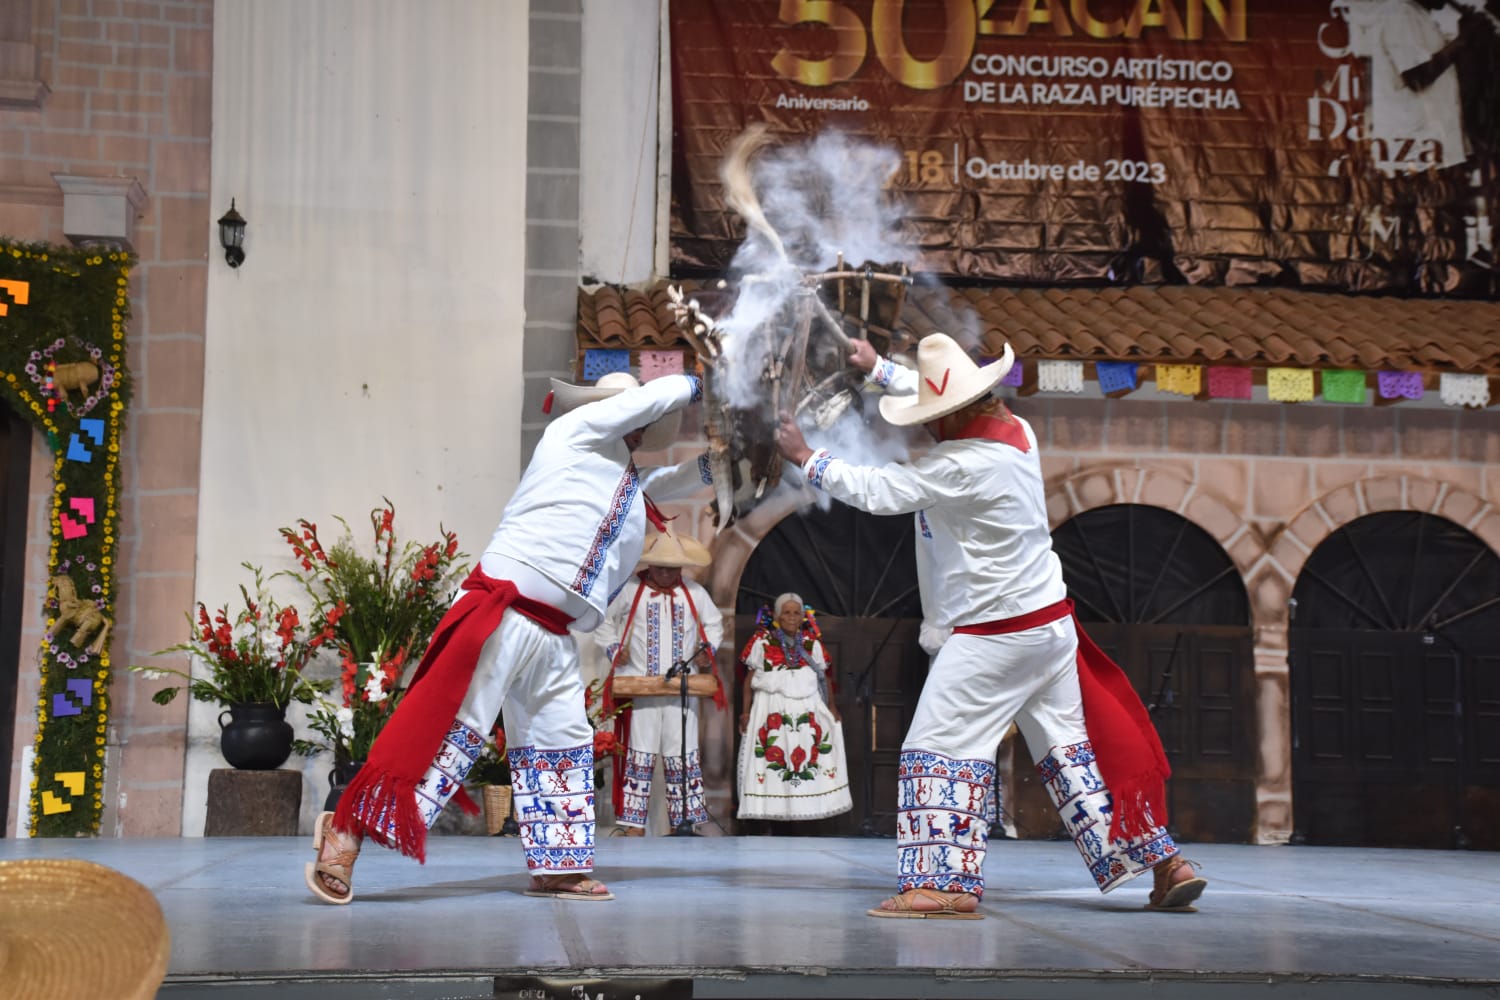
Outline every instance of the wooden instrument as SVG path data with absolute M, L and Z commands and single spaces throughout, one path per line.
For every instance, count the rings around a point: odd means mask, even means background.
M 618 701 L 639 697 L 657 696 L 677 698 L 680 694 L 680 681 L 676 678 L 669 679 L 659 676 L 624 676 L 616 675 L 613 681 L 613 697 Z M 717 678 L 710 674 L 695 673 L 687 676 L 688 696 L 699 697 L 712 697 L 718 690 Z

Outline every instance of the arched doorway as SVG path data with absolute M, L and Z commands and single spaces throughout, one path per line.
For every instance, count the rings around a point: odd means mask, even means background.
M 807 834 L 895 836 L 896 767 L 901 745 L 926 674 L 927 658 L 916 641 L 922 613 L 916 579 L 912 517 L 878 517 L 838 503 L 825 510 L 814 509 L 784 518 L 757 546 L 741 577 L 736 604 L 736 657 L 753 631 L 756 611 L 782 593 L 795 592 L 816 609 L 825 647 L 835 669 L 838 707 L 842 714 L 853 802 L 850 813 L 821 822 L 797 824 L 798 832 Z M 740 697 L 737 679 L 733 697 Z
M 1174 772 L 1168 787 L 1170 829 L 1185 840 L 1248 843 L 1254 821 L 1256 742 L 1253 647 L 1248 598 L 1235 564 L 1210 534 L 1173 512 L 1146 505 L 1122 504 L 1087 510 L 1059 526 L 1052 537 L 1078 617 L 1086 631 L 1126 672 L 1149 709 Z M 1034 772 L 1023 741 L 1017 735 L 1012 768 L 1015 793 L 1010 810 L 1019 837 L 1060 836 L 1062 824 Z
M 1314 844 L 1500 849 L 1500 558 L 1473 534 L 1444 518 L 1412 510 L 1365 515 L 1331 534 L 1312 552 L 1296 582 L 1290 636 L 1293 745 L 1294 839 Z

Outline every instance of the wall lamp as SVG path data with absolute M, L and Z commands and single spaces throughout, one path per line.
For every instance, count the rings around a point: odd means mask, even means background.
M 237 211 L 232 198 L 230 210 L 218 220 L 220 243 L 224 250 L 226 261 L 231 268 L 238 268 L 243 262 L 245 257 L 243 243 L 247 222 Z

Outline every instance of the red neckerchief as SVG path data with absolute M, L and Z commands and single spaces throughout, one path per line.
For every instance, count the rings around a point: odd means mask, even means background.
M 949 440 L 970 439 L 981 439 L 992 440 L 1010 445 L 1025 453 L 1030 452 L 1030 443 L 1020 422 L 1005 409 L 1001 409 L 1005 417 L 999 417 L 989 414 L 979 414 Z

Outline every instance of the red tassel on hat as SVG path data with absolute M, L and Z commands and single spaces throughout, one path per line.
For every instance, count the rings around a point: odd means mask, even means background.
M 549 391 L 544 400 L 542 407 L 542 413 L 549 416 L 552 410 L 555 396 L 555 391 Z

